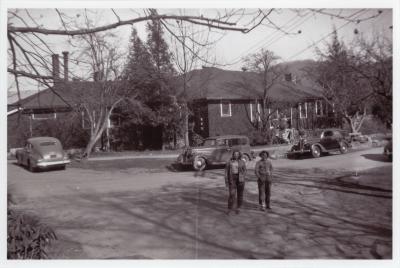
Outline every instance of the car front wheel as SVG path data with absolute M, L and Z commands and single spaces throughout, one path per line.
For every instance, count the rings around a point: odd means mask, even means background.
M 312 155 L 315 159 L 316 158 L 320 157 L 321 155 L 321 150 L 319 146 L 314 145 L 313 147 L 312 145 L 312 151 L 311 149 Z
M 340 146 L 340 152 L 343 154 L 347 152 L 348 151 L 348 147 L 347 144 L 343 143 L 341 143 Z
M 205 159 L 202 157 L 196 157 L 193 162 L 193 168 L 197 171 L 201 171 L 205 169 L 207 164 Z

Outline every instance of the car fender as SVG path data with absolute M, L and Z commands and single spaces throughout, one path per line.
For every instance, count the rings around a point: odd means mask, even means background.
M 310 149 L 312 146 L 318 146 L 320 148 L 321 152 L 327 152 L 327 149 L 320 143 L 313 143 L 310 145 Z

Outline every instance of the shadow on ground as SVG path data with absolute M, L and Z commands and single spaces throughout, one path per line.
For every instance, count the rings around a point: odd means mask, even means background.
M 390 161 L 387 156 L 386 156 L 382 154 L 365 154 L 361 155 L 361 156 L 369 160 L 377 161 L 382 162 L 390 162 Z
M 199 178 L 196 183 L 177 185 L 167 185 L 156 190 L 122 192 L 105 194 L 89 193 L 74 196 L 72 201 L 70 196 L 59 196 L 50 203 L 39 199 L 30 205 L 40 207 L 40 212 L 51 224 L 62 238 L 69 241 L 82 251 L 78 258 L 129 258 L 176 259 L 341 259 L 376 259 L 392 257 L 392 244 L 391 169 L 377 169 L 357 175 L 366 179 L 361 181 L 350 174 L 342 174 L 315 169 L 310 170 L 298 169 L 276 169 L 272 191 L 272 210 L 264 212 L 258 210 L 257 185 L 252 175 L 246 183 L 244 206 L 239 215 L 226 215 L 227 191 L 223 184 L 222 170 L 209 170 L 193 174 Z M 69 256 L 61 253 L 64 245 L 57 245 L 51 253 L 53 258 L 74 258 L 73 253 Z M 389 181 L 382 187 L 379 181 Z

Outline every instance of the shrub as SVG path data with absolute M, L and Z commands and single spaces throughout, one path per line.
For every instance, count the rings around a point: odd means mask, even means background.
M 23 213 L 8 209 L 7 218 L 7 227 L 8 231 L 7 236 L 7 259 L 42 259 L 47 258 L 46 248 L 50 245 L 51 241 L 57 239 L 57 238 L 53 230 L 49 227 L 43 224 L 35 217 Z
M 378 119 L 371 117 L 365 119 L 360 129 L 360 132 L 365 135 L 368 135 L 378 133 L 385 133 L 390 132 L 390 131 L 383 122 Z
M 265 132 L 257 130 L 254 130 L 247 134 L 250 141 L 250 145 L 252 146 L 259 145 L 264 145 L 271 144 L 273 136 L 271 131 Z

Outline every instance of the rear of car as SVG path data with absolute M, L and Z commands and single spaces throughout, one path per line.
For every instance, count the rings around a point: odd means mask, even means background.
M 63 168 L 65 165 L 70 163 L 68 156 L 64 152 L 62 146 L 59 140 L 54 138 L 52 139 L 48 139 L 38 142 L 34 148 L 36 147 L 41 157 L 37 159 L 37 167 L 41 168 L 54 167 L 59 167 Z
M 70 160 L 67 154 L 65 153 L 59 140 L 55 138 L 49 137 L 37 137 L 28 139 L 27 144 L 23 150 L 19 154 L 17 159 L 19 163 L 25 165 L 32 171 L 39 169 L 56 168 L 60 168 L 64 169 L 66 165 L 70 163 Z

